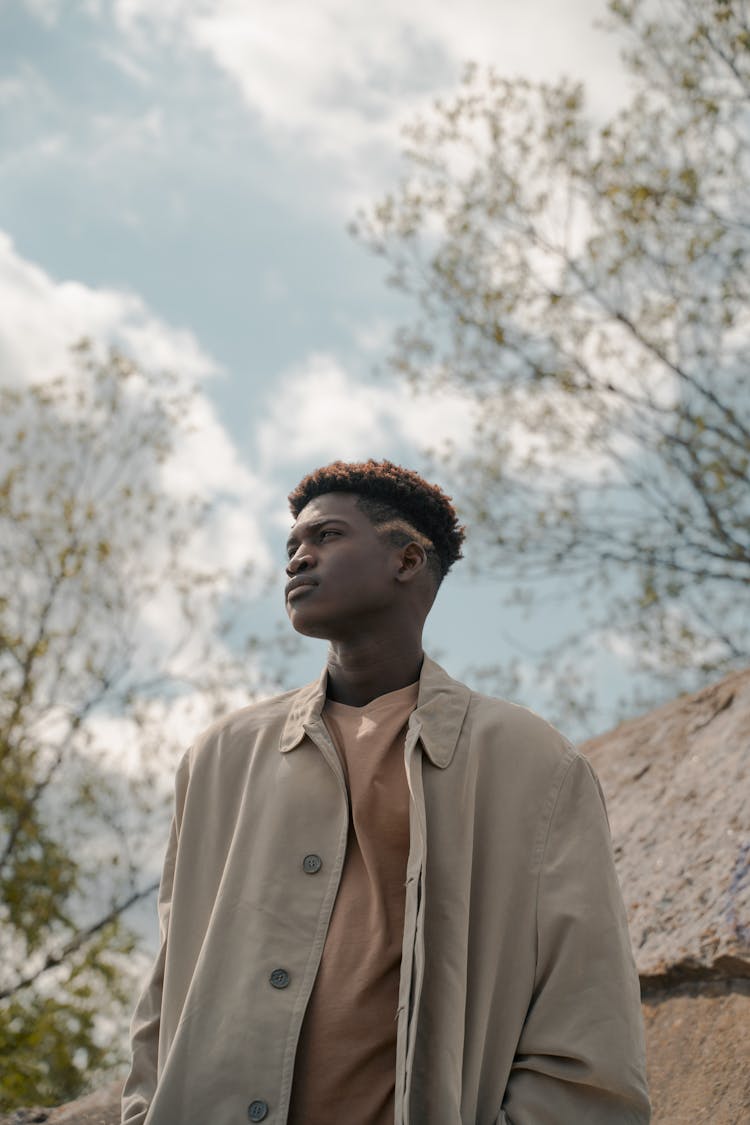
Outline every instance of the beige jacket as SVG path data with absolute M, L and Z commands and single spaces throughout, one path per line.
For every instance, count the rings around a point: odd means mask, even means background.
M 398 1026 L 395 1125 L 634 1125 L 649 1122 L 639 991 L 601 793 L 589 763 L 538 717 L 523 708 L 473 693 L 426 657 L 404 751 L 412 804 Z M 186 755 L 177 775 L 176 808 L 160 894 L 161 951 L 133 1019 L 133 1062 L 123 1097 L 123 1122 L 134 1125 L 242 1125 L 250 1119 L 280 1125 L 286 1121 L 298 1033 L 314 981 L 344 860 L 348 820 L 347 793 L 339 761 L 322 719 L 326 675 L 318 683 L 243 709 L 210 728 Z

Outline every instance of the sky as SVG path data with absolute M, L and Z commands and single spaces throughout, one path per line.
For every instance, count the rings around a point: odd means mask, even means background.
M 455 394 L 417 398 L 384 369 L 391 335 L 410 316 L 407 301 L 386 287 L 383 264 L 347 233 L 354 215 L 398 182 L 402 125 L 456 88 L 467 61 L 493 65 L 503 76 L 551 80 L 565 74 L 585 82 L 591 115 L 604 119 L 623 101 L 628 89 L 616 37 L 594 25 L 606 15 L 602 0 L 527 0 L 522 4 L 484 0 L 363 3 L 359 0 L 262 2 L 235 0 L 0 0 L 0 380 L 21 384 L 66 369 L 68 345 L 83 336 L 121 346 L 141 364 L 178 371 L 199 382 L 195 434 L 174 465 L 169 487 L 186 490 L 196 479 L 215 496 L 221 513 L 211 547 L 216 558 L 240 568 L 250 556 L 264 573 L 279 568 L 275 589 L 259 588 L 251 607 L 252 627 L 261 633 L 282 620 L 283 543 L 290 520 L 284 498 L 304 473 L 333 459 L 389 458 L 422 471 L 427 447 L 448 439 L 468 449 L 472 430 L 472 406 Z M 520 701 L 543 711 L 548 700 L 534 673 L 534 652 L 572 624 L 574 609 L 559 599 L 534 622 L 506 604 L 492 580 L 474 575 L 468 563 L 445 583 L 426 632 L 426 647 L 454 674 L 471 680 L 477 667 L 520 657 L 525 670 Z M 592 670 L 611 699 L 622 689 L 626 660 L 609 646 Z M 307 642 L 289 667 L 289 686 L 316 677 L 325 655 L 321 642 Z

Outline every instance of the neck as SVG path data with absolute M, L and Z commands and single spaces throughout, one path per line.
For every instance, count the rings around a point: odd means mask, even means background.
M 328 699 L 351 706 L 363 706 L 380 696 L 404 687 L 418 680 L 424 656 L 420 636 L 416 636 L 410 641 L 396 646 L 372 640 L 357 642 L 331 642 L 328 657 Z

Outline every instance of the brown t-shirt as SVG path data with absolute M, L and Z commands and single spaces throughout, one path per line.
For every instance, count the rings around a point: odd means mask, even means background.
M 417 702 L 418 682 L 380 697 L 359 708 L 328 701 L 322 714 L 342 760 L 350 796 L 351 814 L 346 856 L 319 970 L 302 1026 L 294 1072 L 289 1125 L 394 1125 L 396 1024 L 404 918 L 405 884 L 409 844 L 409 797 L 404 764 L 404 742 L 408 719 Z

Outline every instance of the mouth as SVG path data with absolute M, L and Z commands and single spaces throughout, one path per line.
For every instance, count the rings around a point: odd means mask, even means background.
M 299 576 L 294 578 L 286 585 L 285 592 L 286 601 L 290 601 L 316 586 L 317 582 L 309 578 Z

